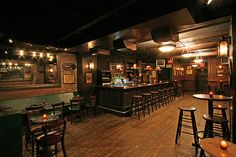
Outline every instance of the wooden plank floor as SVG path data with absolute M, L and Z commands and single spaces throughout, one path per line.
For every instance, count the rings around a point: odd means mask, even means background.
M 80 122 L 74 122 L 73 124 L 67 123 L 65 140 L 67 153 L 68 157 L 195 157 L 195 150 L 192 144 L 193 140 L 193 136 L 182 133 L 179 144 L 175 145 L 175 137 L 178 118 L 179 113 L 178 106 L 182 105 L 185 106 L 194 106 L 198 109 L 195 113 L 198 130 L 203 130 L 205 123 L 202 117 L 203 113 L 207 113 L 207 101 L 192 98 L 192 93 L 185 93 L 184 97 L 177 97 L 176 101 L 165 106 L 145 117 L 144 119 L 143 115 L 139 121 L 136 116 L 128 117 L 121 117 L 107 113 L 103 113 L 90 117 L 85 118 Z M 29 151 L 25 150 L 25 156 L 29 156 Z M 62 157 L 62 151 L 61 150 L 58 157 Z

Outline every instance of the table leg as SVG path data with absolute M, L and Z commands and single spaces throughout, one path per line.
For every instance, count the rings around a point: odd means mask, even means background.
M 209 100 L 208 103 L 208 114 L 211 116 L 213 116 L 213 100 Z M 209 128 L 209 137 L 213 137 L 213 123 L 211 122 L 208 124 L 209 126 L 208 130 Z

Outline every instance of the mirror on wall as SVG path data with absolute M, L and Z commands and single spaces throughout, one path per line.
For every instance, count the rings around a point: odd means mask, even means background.
M 60 83 L 58 77 L 57 58 L 57 54 L 51 53 L 46 53 L 31 51 L 30 51 L 17 50 L 13 52 L 1 53 L 0 60 L 0 84 L 1 88 L 8 87 L 14 87 L 14 88 L 22 86 L 27 87 L 39 87 L 54 86 L 58 86 Z

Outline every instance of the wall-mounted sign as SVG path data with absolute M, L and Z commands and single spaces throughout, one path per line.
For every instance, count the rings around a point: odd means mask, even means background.
M 71 70 L 75 70 L 76 69 L 76 65 L 73 63 L 63 63 L 62 66 L 63 71 L 64 70 L 69 70 L 67 71 Z

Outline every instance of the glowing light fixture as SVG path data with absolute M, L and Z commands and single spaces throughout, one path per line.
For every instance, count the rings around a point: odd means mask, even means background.
M 40 53 L 39 56 L 41 58 L 43 58 L 43 53 Z
M 18 51 L 20 52 L 20 56 L 24 56 L 24 51 L 22 50 Z
M 194 58 L 194 63 L 199 63 L 203 62 L 203 58 L 200 56 L 196 56 L 195 60 Z
M 188 58 L 193 56 L 193 54 L 191 53 L 185 53 L 181 55 L 183 56 L 182 57 Z
M 170 44 L 165 44 L 161 45 L 158 49 L 162 52 L 170 52 L 174 50 L 176 45 L 172 43 L 168 43 Z
M 212 1 L 213 0 L 207 0 L 207 5 L 209 5 Z
M 196 64 L 192 64 L 192 67 L 198 67 L 198 65 Z
M 47 53 L 47 58 L 50 58 L 50 53 Z
M 36 57 L 36 52 L 34 50 L 32 53 L 33 58 L 34 57 Z
M 224 38 L 226 37 L 222 37 L 222 40 L 219 42 L 218 47 L 218 56 L 223 57 L 224 56 L 228 56 L 229 50 L 229 46 L 228 41 Z
M 95 63 L 91 62 L 89 63 L 88 64 L 88 68 L 90 69 L 94 69 L 94 64 Z
M 138 69 L 137 63 L 136 65 L 135 62 L 131 68 L 132 69 Z

